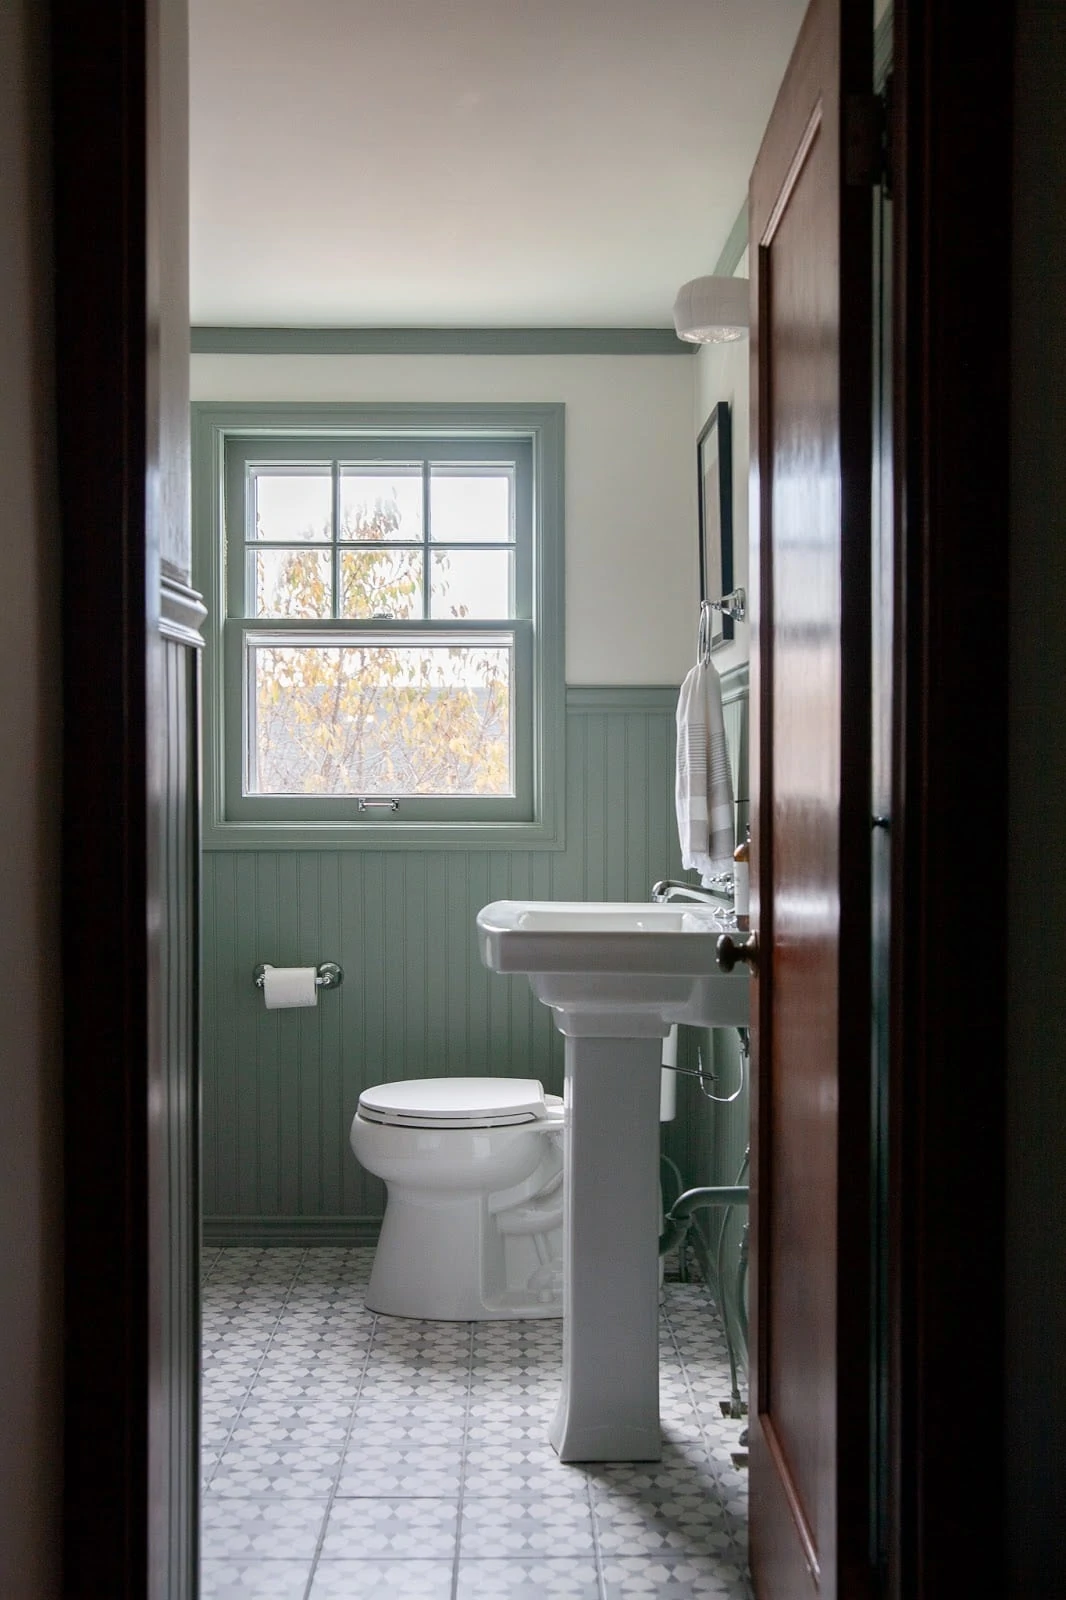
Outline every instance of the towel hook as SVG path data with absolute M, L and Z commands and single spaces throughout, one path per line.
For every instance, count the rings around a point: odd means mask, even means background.
M 700 604 L 700 615 L 697 642 L 697 659 L 703 661 L 709 656 L 712 633 L 712 612 L 718 611 L 737 622 L 746 621 L 746 592 L 743 587 L 739 587 L 717 600 L 702 600 Z

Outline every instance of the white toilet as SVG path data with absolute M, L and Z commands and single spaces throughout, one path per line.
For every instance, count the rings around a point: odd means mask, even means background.
M 366 1299 L 367 1306 L 376 1312 L 422 1319 L 455 1320 L 555 1317 L 562 1315 L 563 1104 L 536 1080 L 480 1077 L 408 1080 L 369 1088 L 361 1093 L 349 1139 L 359 1163 L 387 1183 L 387 1203 Z

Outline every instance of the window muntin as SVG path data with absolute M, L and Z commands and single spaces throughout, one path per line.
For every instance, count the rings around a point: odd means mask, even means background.
M 227 811 L 234 816 L 371 820 L 357 809 L 361 798 L 400 798 L 398 812 L 375 811 L 373 821 L 533 820 L 532 446 L 528 439 L 293 439 L 232 437 L 225 445 L 227 616 L 226 718 L 240 729 L 240 743 L 226 735 Z

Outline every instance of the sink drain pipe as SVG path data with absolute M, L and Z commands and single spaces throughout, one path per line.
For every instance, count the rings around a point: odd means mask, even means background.
M 659 1254 L 664 1255 L 684 1241 L 695 1214 L 698 1210 L 748 1204 L 749 1190 L 746 1185 L 704 1187 L 691 1189 L 680 1195 L 664 1218 L 664 1228 L 659 1240 Z
M 739 1183 L 734 1185 L 693 1188 L 680 1195 L 664 1218 L 664 1225 L 659 1241 L 660 1256 L 683 1244 L 696 1212 L 705 1209 L 723 1209 L 717 1256 L 717 1291 L 730 1366 L 732 1415 L 741 1416 L 744 1410 L 739 1389 L 737 1355 L 726 1298 L 722 1282 L 722 1250 L 729 1212 L 735 1205 L 747 1208 L 749 1201 L 749 1186 Z M 746 1321 L 742 1298 L 747 1272 L 747 1238 L 745 1230 L 737 1276 L 737 1315 L 745 1325 L 745 1345 L 746 1341 Z M 738 1176 L 742 1178 L 747 1169 L 748 1157 L 747 1153 Z

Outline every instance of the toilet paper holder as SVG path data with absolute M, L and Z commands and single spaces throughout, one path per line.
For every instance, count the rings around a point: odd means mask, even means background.
M 339 964 L 332 962 L 323 962 L 316 967 L 315 984 L 317 988 L 332 989 L 339 987 L 343 981 L 343 971 Z M 253 971 L 253 981 L 256 987 L 260 989 L 264 987 L 265 974 L 270 964 L 260 963 Z

